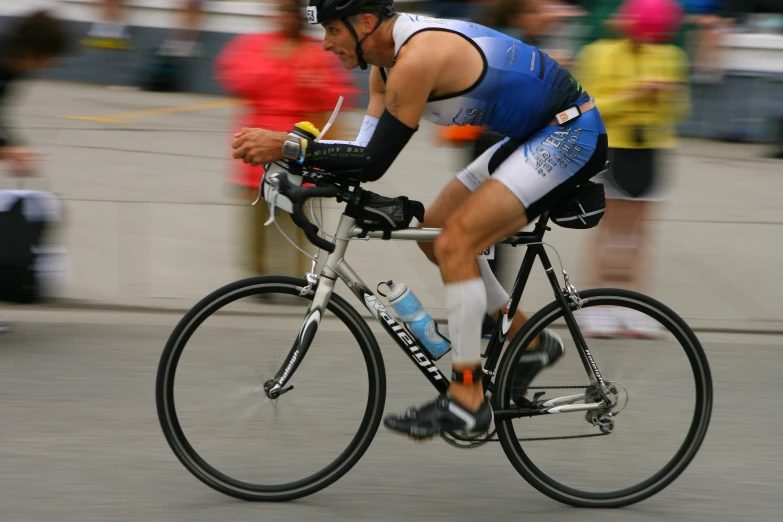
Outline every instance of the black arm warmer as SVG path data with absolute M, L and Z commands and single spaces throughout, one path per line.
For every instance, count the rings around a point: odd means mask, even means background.
M 388 169 L 413 135 L 419 128 L 412 129 L 398 120 L 385 109 L 371 138 L 366 147 L 345 144 L 308 142 L 303 166 L 317 168 L 338 174 L 342 171 L 361 171 L 355 178 L 362 182 L 368 182 L 377 181 Z

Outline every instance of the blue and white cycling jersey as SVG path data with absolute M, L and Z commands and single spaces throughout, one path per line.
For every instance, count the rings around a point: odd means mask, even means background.
M 526 138 L 548 124 L 557 113 L 572 105 L 589 100 L 569 72 L 543 52 L 516 39 L 487 27 L 464 21 L 440 19 L 401 13 L 395 22 L 393 29 L 396 56 L 404 44 L 414 35 L 425 30 L 449 31 L 461 35 L 474 44 L 482 55 L 485 64 L 482 76 L 471 88 L 463 92 L 441 97 L 431 97 L 426 106 L 423 118 L 437 125 L 482 125 L 514 139 Z M 386 78 L 386 71 L 381 69 L 382 77 Z

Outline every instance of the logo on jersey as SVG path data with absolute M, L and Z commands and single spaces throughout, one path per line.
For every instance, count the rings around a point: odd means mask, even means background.
M 508 67 L 511 68 L 517 59 L 518 56 L 521 49 L 521 47 L 517 46 L 515 42 L 512 42 L 512 46 L 506 51 L 505 56 L 509 61 L 508 63 Z
M 486 113 L 485 109 L 472 108 L 468 109 L 461 108 L 457 115 L 452 120 L 453 123 L 460 126 L 469 125 L 480 126 L 484 119 Z
M 434 18 L 422 15 L 413 15 L 405 13 L 404 16 L 407 16 L 411 21 L 415 22 L 419 22 L 431 24 L 444 25 L 449 25 L 449 20 L 445 19 Z
M 468 166 L 461 175 L 465 177 L 472 185 L 472 190 L 476 190 L 483 185 L 486 181 L 490 179 L 489 174 L 484 173 L 472 170 Z

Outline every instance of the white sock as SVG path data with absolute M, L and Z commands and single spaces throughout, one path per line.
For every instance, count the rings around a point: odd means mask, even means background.
M 486 307 L 486 295 L 482 279 L 478 278 L 456 283 L 449 283 L 445 285 L 446 308 L 449 334 L 453 347 L 452 362 L 458 364 L 479 363 L 481 351 L 481 328 Z
M 509 299 L 509 295 L 492 272 L 487 259 L 479 259 L 478 262 L 482 281 L 483 281 L 486 293 L 486 313 L 490 316 L 506 305 Z

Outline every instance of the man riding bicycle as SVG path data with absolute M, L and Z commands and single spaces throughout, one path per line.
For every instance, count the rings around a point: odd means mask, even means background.
M 437 125 L 481 125 L 508 136 L 474 161 L 446 186 L 425 216 L 423 226 L 444 228 L 435 243 L 420 243 L 421 250 L 439 267 L 444 284 L 449 332 L 453 347 L 453 372 L 448 393 L 420 407 L 384 419 L 385 426 L 418 438 L 429 438 L 449 430 L 486 431 L 493 415 L 482 388 L 480 348 L 483 314 L 497 315 L 510 298 L 492 273 L 486 260 L 477 260 L 477 252 L 520 230 L 568 193 L 603 169 L 607 154 L 607 134 L 594 101 L 568 72 L 544 53 L 516 39 L 474 23 L 395 13 L 393 0 L 311 0 L 307 11 L 310 24 L 321 24 L 326 31 L 322 48 L 337 54 L 347 69 L 370 66 L 370 103 L 359 134 L 354 142 L 312 141 L 291 134 L 246 128 L 235 135 L 233 157 L 257 166 L 285 159 L 336 173 L 348 170 L 361 171 L 360 182 L 377 181 L 387 170 L 415 132 L 422 117 Z M 526 387 L 540 371 L 563 357 L 564 343 L 555 333 L 545 329 L 519 362 L 515 386 Z M 512 338 L 527 319 L 521 312 L 503 329 Z

